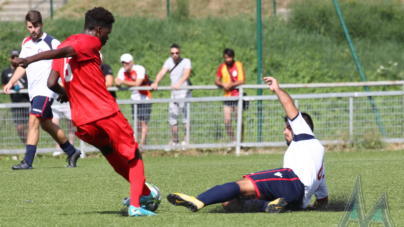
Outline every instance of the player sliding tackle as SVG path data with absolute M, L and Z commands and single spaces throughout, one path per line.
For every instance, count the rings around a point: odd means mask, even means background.
M 115 170 L 120 175 L 130 182 L 131 199 L 129 209 L 129 216 L 155 216 L 153 212 L 141 208 L 141 204 L 156 197 L 145 184 L 144 167 L 141 155 L 133 136 L 134 132 L 128 122 L 120 111 L 119 107 L 105 85 L 105 78 L 100 68 L 101 62 L 99 51 L 106 43 L 114 22 L 114 17 L 109 11 L 101 7 L 98 7 L 88 11 L 85 15 L 85 25 L 83 33 L 68 37 L 56 50 L 47 51 L 24 59 L 14 59 L 12 64 L 27 67 L 30 63 L 45 59 L 54 59 L 51 72 L 48 81 L 48 87 L 59 95 L 58 100 L 70 102 L 73 123 L 77 128 L 76 135 L 84 141 L 98 148 Z M 64 88 L 57 83 L 61 76 Z
M 275 93 L 286 112 L 284 134 L 288 147 L 285 153 L 284 158 L 283 168 L 268 170 L 246 175 L 241 180 L 216 186 L 204 192 L 197 197 L 190 196 L 180 193 L 169 194 L 167 198 L 170 203 L 187 207 L 191 211 L 195 212 L 208 205 L 219 203 L 225 208 L 229 208 L 235 206 L 248 206 L 252 204 L 257 207 L 263 212 L 274 213 L 278 213 L 283 211 L 285 207 L 303 209 L 307 207 L 314 193 L 317 199 L 315 205 L 328 204 L 328 193 L 325 181 L 325 171 L 323 163 L 324 155 L 324 148 L 314 136 L 313 131 L 313 122 L 308 114 L 299 112 L 290 96 L 280 88 L 276 79 L 272 77 L 267 77 L 263 79 L 268 83 L 270 90 Z M 257 198 L 248 200 L 244 203 L 239 203 L 238 198 Z

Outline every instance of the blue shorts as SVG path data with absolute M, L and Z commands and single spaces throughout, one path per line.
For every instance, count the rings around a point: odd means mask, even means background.
M 41 118 L 44 122 L 45 121 L 53 118 L 53 114 L 52 111 L 51 106 L 53 102 L 53 99 L 48 97 L 42 96 L 37 96 L 32 99 L 31 104 L 30 115 L 34 115 Z
M 278 198 L 284 198 L 288 204 L 292 204 L 299 205 L 302 203 L 305 189 L 298 176 L 294 173 L 292 169 L 284 168 L 280 168 L 278 169 L 268 170 L 250 174 L 243 176 L 246 178 L 250 179 L 254 186 L 257 194 L 257 199 L 268 201 L 272 201 Z

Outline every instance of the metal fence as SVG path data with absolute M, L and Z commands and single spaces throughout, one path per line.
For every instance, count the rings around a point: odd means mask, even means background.
M 171 127 L 168 122 L 168 105 L 171 99 L 131 100 L 116 100 L 122 112 L 133 127 L 137 142 L 140 138 L 136 129 L 137 110 L 132 111 L 131 104 L 152 103 L 151 119 L 148 124 L 149 130 L 146 144 L 140 148 L 146 150 L 171 149 L 220 148 L 235 147 L 237 156 L 240 152 L 240 147 L 285 146 L 283 133 L 285 112 L 275 95 L 251 96 L 243 96 L 243 92 L 247 89 L 268 89 L 267 85 L 244 85 L 239 87 L 240 91 L 240 97 L 199 97 L 176 99 L 175 102 L 187 102 L 186 107 L 188 112 L 186 122 L 190 126 L 185 133 L 180 116 L 178 121 L 180 142 L 186 132 L 187 136 L 186 146 L 179 145 L 175 147 L 168 146 L 171 136 Z M 314 132 L 317 138 L 325 144 L 330 143 L 344 142 L 364 138 L 368 135 L 373 137 L 382 136 L 380 126 L 376 120 L 374 109 L 369 103 L 369 96 L 372 96 L 385 133 L 384 142 L 404 142 L 404 81 L 392 82 L 340 83 L 328 84 L 285 84 L 280 86 L 284 88 L 362 86 L 403 85 L 403 90 L 393 91 L 310 94 L 299 94 L 291 95 L 300 111 L 309 113 L 313 119 L 315 127 Z M 8 154 L 25 153 L 25 148 L 18 135 L 17 129 L 13 121 L 11 108 L 29 108 L 29 103 L 15 104 L 0 104 L 0 154 Z M 238 118 L 232 122 L 237 143 L 232 143 L 226 132 L 223 114 L 223 101 L 238 101 Z M 38 152 L 51 152 L 56 150 L 55 142 L 48 134 L 42 131 L 38 147 Z M 79 147 L 85 152 L 97 150 L 93 147 L 76 139 L 75 146 Z M 192 90 L 207 89 L 219 89 L 215 86 L 192 86 Z M 250 102 L 249 110 L 242 110 L 243 100 Z M 61 127 L 66 133 L 66 125 L 62 119 Z M 171 90 L 171 87 L 159 87 L 159 90 Z M 242 124 L 244 124 L 244 133 L 242 134 Z M 119 91 L 116 87 L 111 89 Z M 149 88 L 139 88 L 144 90 Z

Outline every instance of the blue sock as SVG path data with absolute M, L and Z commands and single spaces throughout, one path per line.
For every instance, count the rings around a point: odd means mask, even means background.
M 26 145 L 26 153 L 24 159 L 25 160 L 27 165 L 30 166 L 32 166 L 33 161 L 36 153 L 36 149 L 37 149 L 36 145 Z
M 263 201 L 262 208 L 261 212 L 262 210 L 262 212 L 266 212 L 266 209 L 268 205 L 270 202 L 271 201 Z
M 59 144 L 62 150 L 69 156 L 70 156 L 76 152 L 76 150 L 72 144 L 68 141 L 67 142 L 63 144 Z
M 218 185 L 206 191 L 198 196 L 197 199 L 203 202 L 205 206 L 212 204 L 226 202 L 238 197 L 240 193 L 240 188 L 238 184 L 234 182 L 230 182 L 232 183 L 227 183 L 222 185 Z

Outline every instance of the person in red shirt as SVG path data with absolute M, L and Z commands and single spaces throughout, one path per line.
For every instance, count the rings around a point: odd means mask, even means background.
M 140 206 L 156 197 L 145 184 L 144 167 L 141 155 L 133 135 L 134 133 L 130 125 L 121 112 L 115 100 L 106 88 L 104 76 L 100 68 L 101 62 L 99 51 L 107 41 L 112 29 L 112 24 L 115 20 L 112 14 L 107 10 L 101 7 L 97 7 L 85 13 L 85 22 L 84 31 L 80 34 L 72 35 L 59 45 L 58 49 L 41 53 L 25 59 L 14 59 L 13 64 L 25 67 L 30 63 L 45 59 L 54 59 L 51 72 L 48 81 L 48 87 L 59 95 L 58 99 L 62 102 L 70 101 L 73 124 L 77 127 L 76 135 L 84 141 L 98 148 L 112 166 L 116 172 L 130 182 L 131 199 L 128 212 L 130 216 L 152 216 L 157 215 Z M 60 76 L 65 87 L 63 89 L 57 82 Z
M 238 61 L 234 61 L 235 54 L 232 49 L 225 49 L 223 53 L 223 57 L 226 63 L 222 63 L 219 67 L 216 74 L 215 84 L 223 88 L 225 97 L 239 97 L 239 90 L 234 88 L 245 83 L 245 77 L 242 63 Z M 224 115 L 224 121 L 227 133 L 232 143 L 235 143 L 235 139 L 234 132 L 231 122 L 233 113 L 235 113 L 235 119 L 237 119 L 238 109 L 238 101 L 237 100 L 233 101 L 224 101 L 224 105 L 223 109 Z

